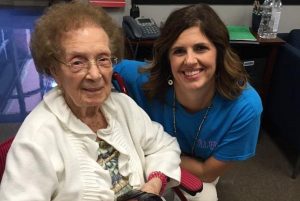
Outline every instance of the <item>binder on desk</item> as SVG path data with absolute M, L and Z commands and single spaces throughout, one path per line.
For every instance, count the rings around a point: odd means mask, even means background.
M 229 31 L 230 43 L 240 43 L 255 44 L 259 44 L 259 43 L 256 38 L 251 32 L 249 28 L 250 27 L 245 26 L 241 26 L 229 25 L 227 27 L 228 33 Z

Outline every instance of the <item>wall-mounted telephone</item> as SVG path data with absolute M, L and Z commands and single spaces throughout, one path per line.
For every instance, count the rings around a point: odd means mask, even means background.
M 147 39 L 155 39 L 160 35 L 160 31 L 158 26 L 156 25 L 155 21 L 151 18 L 141 17 L 135 18 L 135 19 L 129 16 L 124 16 L 123 19 L 122 25 L 125 33 L 128 38 L 133 39 L 142 39 L 140 40 Z

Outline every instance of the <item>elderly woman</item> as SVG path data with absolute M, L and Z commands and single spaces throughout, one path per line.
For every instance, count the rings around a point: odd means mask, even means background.
M 74 3 L 54 5 L 38 20 L 31 41 L 31 51 L 38 71 L 54 78 L 57 83 L 57 87 L 53 89 L 44 97 L 42 102 L 30 113 L 22 125 L 8 153 L 6 167 L 1 184 L 0 195 L 0 201 L 55 201 L 63 201 L 114 200 L 119 196 L 133 189 L 140 189 L 147 192 L 157 194 L 163 191 L 168 177 L 171 185 L 177 185 L 180 177 L 180 151 L 176 139 L 164 132 L 162 126 L 151 121 L 144 111 L 128 96 L 120 93 L 111 92 L 112 65 L 117 61 L 116 55 L 121 57 L 122 47 L 122 39 L 119 29 L 102 9 L 94 7 L 88 4 Z

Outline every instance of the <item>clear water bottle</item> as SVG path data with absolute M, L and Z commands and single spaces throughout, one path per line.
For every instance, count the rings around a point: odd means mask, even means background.
M 281 0 L 273 0 L 272 16 L 273 20 L 273 27 L 272 31 L 270 35 L 271 38 L 276 38 L 278 31 L 279 24 L 281 13 L 282 8 L 282 4 Z
M 278 31 L 279 22 L 282 8 L 282 5 L 281 0 L 265 0 L 262 6 L 262 16 L 260 24 L 258 31 L 258 36 L 262 38 L 270 39 L 272 38 L 276 38 Z
M 272 19 L 272 12 L 273 0 L 265 0 L 263 4 L 261 6 L 261 19 L 260 24 L 258 30 L 258 36 L 262 38 L 271 38 L 271 37 L 273 30 L 274 21 Z

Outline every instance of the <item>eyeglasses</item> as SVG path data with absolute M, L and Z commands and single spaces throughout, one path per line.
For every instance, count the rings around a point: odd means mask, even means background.
M 71 72 L 75 73 L 89 69 L 90 65 L 95 64 L 99 69 L 102 68 L 110 68 L 114 65 L 118 63 L 118 59 L 119 58 L 111 56 L 113 57 L 101 57 L 91 60 L 90 60 L 83 58 L 76 58 L 72 60 L 73 61 L 66 63 L 67 62 L 63 62 L 55 57 L 54 58 L 59 62 L 67 66 L 68 66 L 71 71 Z

